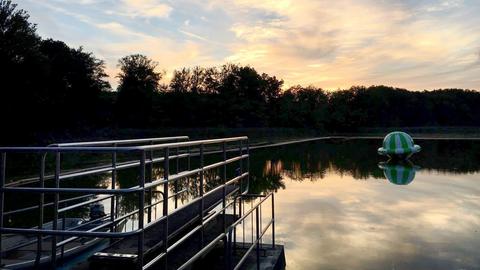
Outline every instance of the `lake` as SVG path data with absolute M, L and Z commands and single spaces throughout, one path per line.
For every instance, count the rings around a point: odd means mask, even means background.
M 417 141 L 424 150 L 411 158 L 412 164 L 378 166 L 385 159 L 377 155 L 376 150 L 381 144 L 381 140 L 356 140 L 306 143 L 252 151 L 252 179 L 263 188 L 276 190 L 276 223 L 277 241 L 285 245 L 288 269 L 480 269 L 480 161 L 480 141 Z M 405 175 L 405 179 L 386 179 L 392 172 Z
M 250 193 L 275 191 L 276 227 L 276 243 L 285 245 L 287 269 L 480 269 L 480 141 L 456 140 L 417 140 L 424 150 L 413 156 L 410 161 L 399 164 L 389 163 L 375 152 L 382 142 L 377 139 L 336 139 L 251 150 L 250 165 Z M 111 183 L 110 173 L 68 183 L 64 186 L 110 187 Z M 32 227 L 36 225 L 36 212 L 7 217 L 5 221 L 8 226 Z M 138 170 L 118 171 L 118 187 L 129 187 L 137 184 Z M 34 197 L 21 199 L 6 196 L 7 208 L 36 205 L 39 201 Z M 31 175 L 37 170 L 32 164 L 38 165 L 38 159 L 32 159 L 28 161 L 18 162 L 11 170 Z M 134 210 L 138 197 L 126 196 L 119 199 L 118 205 L 121 215 Z M 109 162 L 109 157 L 86 158 L 77 156 L 65 160 L 66 167 L 81 163 L 95 164 L 101 161 Z M 197 186 L 188 181 L 179 187 L 190 190 L 180 200 L 179 205 L 188 203 L 188 199 L 197 195 Z M 206 185 L 212 188 L 217 186 L 220 172 L 215 170 L 205 175 Z M 88 208 L 70 212 L 68 216 L 88 218 Z M 125 230 L 134 229 L 138 221 L 134 217 L 127 222 Z M 155 177 L 162 177 L 162 168 L 154 168 Z M 108 200 L 103 203 L 108 213 L 110 205 Z M 51 216 L 51 210 L 46 209 L 46 217 Z M 46 201 L 51 201 L 52 197 L 46 196 Z M 235 166 L 229 173 L 235 173 Z

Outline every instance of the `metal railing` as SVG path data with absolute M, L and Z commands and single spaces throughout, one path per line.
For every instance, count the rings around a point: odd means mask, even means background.
M 189 267 L 207 253 L 215 245 L 223 241 L 225 251 L 224 262 L 225 269 L 232 270 L 237 270 L 242 267 L 253 250 L 255 250 L 256 265 L 256 269 L 260 270 L 260 253 L 262 240 L 268 229 L 271 229 L 271 249 L 275 249 L 275 222 L 274 199 L 274 193 L 272 192 L 265 195 L 244 193 L 235 198 L 234 207 L 234 215 L 236 215 L 236 207 L 238 199 L 239 210 L 237 219 L 221 233 L 205 246 L 185 263 L 181 265 L 178 269 L 189 269 Z M 268 220 L 266 225 L 263 227 L 262 210 L 262 205 L 271 198 L 271 216 Z M 246 243 L 245 226 L 247 218 L 251 218 L 251 243 Z M 244 205 L 245 200 L 258 199 L 260 200 L 253 205 L 246 211 Z M 247 250 L 235 261 L 236 256 L 237 244 L 241 244 L 242 248 Z M 242 234 L 242 242 L 237 242 L 237 227 L 243 225 Z M 227 205 L 218 212 L 226 211 L 226 208 L 231 205 Z
M 189 140 L 186 136 L 176 137 L 144 139 L 56 144 L 45 147 L 0 147 L 0 233 L 5 234 L 36 235 L 37 251 L 35 266 L 41 263 L 42 244 L 44 239 L 51 239 L 51 248 L 49 259 L 51 265 L 56 265 L 58 250 L 62 251 L 66 245 L 82 237 L 115 239 L 131 236 L 138 236 L 137 269 L 148 269 L 196 232 L 203 229 L 205 224 L 220 214 L 225 215 L 228 207 L 235 206 L 237 198 L 241 199 L 248 193 L 249 172 L 249 146 L 247 137 L 240 137 L 206 140 L 177 142 L 181 140 Z M 16 181 L 17 184 L 6 183 L 7 154 L 32 153 L 42 155 L 39 177 Z M 58 227 L 59 214 L 110 199 L 110 214 L 98 225 L 91 221 L 72 228 Z M 168 225 L 168 216 L 191 204 L 196 202 L 200 203 L 200 223 L 174 243 L 169 244 Z M 71 153 L 111 154 L 111 163 L 107 166 L 92 167 L 61 173 L 62 156 Z M 144 262 L 144 231 L 162 221 L 165 227 L 163 239 L 164 247 L 163 251 L 148 262 Z M 62 187 L 63 182 L 75 178 L 111 173 L 111 188 L 73 187 Z M 34 228 L 4 227 L 4 217 L 38 209 L 38 226 Z M 5 211 L 5 195 L 10 194 L 40 194 L 39 205 Z M 176 198 L 186 189 L 178 190 L 177 186 L 178 180 L 193 178 L 196 187 L 198 183 L 199 195 L 180 207 Z M 204 216 L 204 197 L 222 190 L 222 208 L 212 215 Z M 117 187 L 117 171 L 137 168 L 139 175 L 137 184 L 129 187 Z M 135 210 L 121 215 L 118 210 L 118 197 L 137 193 L 138 199 Z M 221 177 L 222 183 L 207 191 L 205 185 L 205 172 L 214 169 L 222 170 Z M 137 215 L 138 224 L 136 229 L 121 231 L 115 231 L 118 224 Z M 53 207 L 52 229 L 44 229 L 44 207 Z M 234 202 L 227 203 L 227 186 L 236 185 L 240 188 Z M 50 154 L 54 155 L 54 174 L 45 176 L 46 156 Z M 241 223 L 237 222 L 225 229 L 215 240 L 228 239 L 229 232 Z M 238 163 L 238 168 L 235 176 L 227 179 L 227 165 Z M 155 179 L 153 172 L 154 165 L 163 162 L 163 175 Z M 134 160 L 128 160 L 124 162 L 116 162 L 119 153 L 137 156 Z M 152 209 L 162 204 L 162 217 L 152 219 Z M 205 156 L 221 153 L 220 161 L 205 162 Z M 205 247 L 186 263 L 185 267 L 206 251 Z M 161 195 L 162 199 L 153 203 L 152 197 L 154 190 Z M 198 167 L 191 168 L 191 157 L 198 157 Z M 75 197 L 60 200 L 60 195 L 64 196 L 67 194 L 81 194 Z M 45 203 L 45 194 L 52 194 L 53 202 Z M 186 168 L 180 171 L 179 160 L 186 160 Z M 54 187 L 46 187 L 44 182 L 49 179 L 53 180 Z M 170 174 L 172 160 L 176 161 L 175 172 Z M 174 194 L 169 195 L 170 184 L 174 184 Z M 80 229 L 93 223 L 94 227 L 87 230 Z M 175 198 L 173 207 L 168 205 L 171 198 Z M 162 151 L 163 156 L 155 157 L 157 151 Z M 38 182 L 38 186 L 23 186 Z M 219 241 L 213 241 L 206 246 L 213 245 Z M 163 191 L 156 191 L 157 187 L 163 188 Z M 57 242 L 57 237 L 61 237 L 61 241 Z M 227 153 L 234 153 L 229 158 Z M 2 246 L 2 240 L 0 240 L 0 250 Z M 61 218 L 64 223 L 65 215 Z M 169 206 L 175 210 L 170 211 Z M 170 154 L 173 149 L 174 155 Z

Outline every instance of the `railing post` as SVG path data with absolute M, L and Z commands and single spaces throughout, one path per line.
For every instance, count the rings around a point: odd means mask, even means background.
M 188 146 L 187 149 L 187 170 L 190 171 L 191 165 L 191 146 Z
M 204 230 L 203 226 L 204 212 L 204 166 L 204 145 L 200 143 L 200 170 L 201 168 L 200 175 L 200 197 L 201 197 L 200 201 L 199 214 L 202 227 L 201 230 L 201 247 L 203 247 L 203 236 Z
M 59 197 L 60 195 L 58 189 L 54 194 L 54 206 L 53 213 L 52 230 L 57 230 L 58 220 Z M 60 169 L 61 161 L 61 153 L 57 149 L 55 160 L 55 172 L 54 176 L 55 180 L 55 188 L 59 188 L 60 184 L 60 173 L 61 167 Z M 56 268 L 56 252 L 57 248 L 56 246 L 57 242 L 57 238 L 56 236 L 52 236 L 51 255 L 51 264 L 52 268 Z
M 168 254 L 166 253 L 168 248 L 168 220 L 168 204 L 169 198 L 168 200 L 169 194 L 168 186 L 169 174 L 170 167 L 169 160 L 169 148 L 165 148 L 164 159 L 164 181 L 165 181 L 163 185 L 163 215 L 164 219 L 163 234 L 163 238 L 165 257 L 165 269 L 167 269 L 168 261 Z
M 263 223 L 262 216 L 263 218 L 262 207 L 263 203 L 262 202 L 259 206 L 258 204 L 259 212 L 260 219 L 259 220 L 260 228 L 263 232 Z M 263 238 L 262 236 L 259 240 L 260 244 L 263 244 Z
M 117 165 L 117 152 L 113 150 L 112 157 L 112 161 L 111 182 L 111 188 L 113 191 L 116 187 L 116 177 L 117 173 L 116 169 Z M 118 195 L 114 194 L 111 199 L 110 206 L 110 221 L 112 222 L 111 231 L 112 232 L 116 231 L 116 225 L 112 223 L 114 221 L 116 216 L 117 216 L 115 203 L 116 203 L 117 196 Z M 118 146 L 114 142 L 113 147 L 114 147 Z
M 237 251 L 236 250 L 236 227 L 237 226 L 233 227 L 233 250 Z M 233 216 L 235 217 L 237 214 L 237 209 L 236 202 L 237 204 L 236 198 L 234 198 L 233 209 Z M 241 198 L 240 199 L 241 201 Z
M 229 246 L 228 239 L 228 232 L 225 232 L 225 235 L 223 240 L 224 242 L 224 264 L 225 268 L 223 269 L 229 269 L 229 255 L 228 244 Z
M 244 192 L 247 193 L 249 188 L 250 188 L 250 151 L 249 140 L 247 137 L 247 166 L 246 171 L 248 172 L 247 179 L 247 190 Z
M 227 261 L 227 269 L 229 269 L 229 270 L 233 268 L 232 249 L 232 230 L 229 230 L 228 233 L 228 237 L 227 248 L 228 252 Z
M 180 180 L 176 179 L 174 183 L 174 204 L 175 210 L 178 206 L 178 181 Z M 175 173 L 178 174 L 179 172 L 179 156 L 178 158 L 179 153 L 179 149 L 178 146 L 175 150 L 176 160 Z
M 40 198 L 39 199 L 39 214 L 38 229 L 42 229 L 43 228 L 44 218 L 44 194 L 43 192 L 39 194 Z M 40 168 L 39 182 L 39 186 L 40 188 L 44 188 L 45 173 L 45 165 L 47 153 L 43 153 L 41 157 Z M 35 266 L 38 267 L 40 262 L 41 256 L 42 246 L 43 236 L 38 234 L 37 239 L 37 251 L 35 261 Z
M 139 206 L 138 231 L 139 229 L 138 238 L 138 246 L 137 269 L 143 269 L 144 241 L 144 219 L 145 197 L 145 178 L 146 174 L 145 173 L 146 167 L 145 165 L 146 155 L 145 151 L 141 151 L 140 168 L 140 177 L 139 181 L 140 181 L 139 185 L 141 188 L 138 194 L 139 196 Z
M 260 221 L 259 212 L 259 208 L 257 207 L 255 211 L 256 217 L 256 248 L 257 270 L 260 270 L 260 234 L 259 219 Z
M 251 220 L 251 241 L 253 245 L 254 242 L 254 219 L 253 214 L 250 214 Z M 254 208 L 253 207 L 253 200 L 250 200 L 250 209 Z
M 245 208 L 244 205 L 244 201 L 242 197 L 240 196 L 239 208 L 240 212 L 240 216 L 243 217 L 244 215 Z M 243 220 L 242 223 L 242 247 L 245 248 L 245 220 Z
M 223 162 L 224 162 L 223 166 L 223 170 L 222 177 L 223 183 L 222 194 L 223 192 L 222 200 L 223 216 L 223 230 L 225 233 L 226 225 L 226 208 L 225 210 L 226 204 L 226 191 L 227 171 L 227 166 L 226 161 L 227 157 L 226 150 L 226 142 L 223 142 L 222 148 L 223 156 Z
M 62 212 L 62 226 L 61 230 L 64 231 L 66 230 L 66 223 L 65 225 L 66 219 L 66 212 Z M 64 254 L 65 245 L 62 245 L 60 248 L 60 260 L 63 260 Z M 65 236 L 62 236 L 61 239 L 63 241 L 65 240 Z M 63 207 L 66 207 L 67 205 L 67 203 L 63 203 Z
M 239 154 L 240 158 L 239 163 L 239 169 L 238 174 L 239 176 L 242 175 L 243 171 L 243 157 L 242 159 L 243 151 L 243 147 L 242 140 L 240 140 L 239 143 Z M 240 194 L 242 194 L 243 184 L 243 178 L 241 178 L 240 181 L 240 190 L 239 188 Z
M 4 207 L 4 193 L 3 188 L 5 187 L 6 177 L 6 152 L 5 154 L 4 152 L 0 154 L 0 188 L 2 189 L 0 193 L 0 228 L 3 228 L 4 224 L 3 225 Z M 0 236 L 0 267 L 2 264 L 2 256 L 3 254 L 1 253 L 2 247 L 2 241 Z
M 151 223 L 152 209 L 153 189 L 154 188 L 150 188 L 148 192 L 148 199 L 147 218 L 147 223 Z M 149 161 L 148 169 L 149 171 L 149 177 L 148 177 L 150 184 L 153 180 L 153 150 L 150 150 L 148 155 Z M 153 145 L 154 141 L 150 141 L 150 145 Z
M 274 192 L 272 192 L 272 210 L 272 242 L 272 249 L 275 249 L 275 213 L 274 196 Z

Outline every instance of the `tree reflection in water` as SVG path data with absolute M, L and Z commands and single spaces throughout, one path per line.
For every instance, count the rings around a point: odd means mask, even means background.
M 318 181 L 324 178 L 330 171 L 341 176 L 348 175 L 358 180 L 377 179 L 385 179 L 384 171 L 378 167 L 379 162 L 386 161 L 383 157 L 377 155 L 376 150 L 382 140 L 369 139 L 367 140 L 336 140 L 312 142 L 258 150 L 251 153 L 251 167 L 252 191 L 258 193 L 264 191 L 274 191 L 285 188 L 284 177 L 297 181 Z M 474 141 L 450 140 L 420 140 L 423 150 L 419 154 L 412 156 L 411 161 L 423 169 L 440 173 L 447 173 L 462 174 L 478 172 L 480 168 L 480 144 Z
M 376 151 L 382 140 L 371 140 L 337 140 L 321 141 L 260 149 L 251 151 L 250 164 L 250 180 L 249 193 L 258 193 L 285 189 L 285 177 L 297 181 L 318 181 L 323 179 L 330 173 L 351 176 L 356 180 L 379 179 L 385 179 L 384 171 L 377 166 L 385 159 L 377 155 Z M 417 140 L 423 149 L 420 153 L 413 156 L 411 162 L 425 170 L 439 173 L 468 174 L 480 171 L 480 144 L 475 141 L 467 141 L 455 140 L 448 141 L 436 140 Z M 170 196 L 177 191 L 183 191 L 177 196 L 178 206 L 185 204 L 200 194 L 199 174 L 168 183 Z M 61 187 L 111 187 L 111 173 L 77 178 L 73 181 L 62 183 Z M 19 166 L 13 168 L 13 172 L 19 172 L 17 177 L 14 173 L 9 180 L 21 177 L 20 173 L 31 175 L 38 166 L 39 156 L 28 156 L 10 163 Z M 117 171 L 117 188 L 126 188 L 138 185 L 140 173 L 138 168 Z M 66 171 L 71 166 L 86 163 L 107 164 L 111 161 L 108 156 L 93 157 L 81 155 L 70 158 L 66 157 L 64 161 Z M 223 167 L 205 171 L 204 178 L 204 193 L 223 183 Z M 138 196 L 134 194 L 118 195 L 118 206 L 119 214 L 124 214 L 135 210 L 138 204 Z M 28 217 L 32 215 L 38 216 L 38 211 L 31 211 L 4 218 L 7 224 L 14 226 L 21 224 L 27 227 L 36 225 L 34 220 Z M 5 198 L 5 210 L 38 205 L 38 198 L 34 197 L 18 200 L 8 194 Z M 155 180 L 162 179 L 164 173 L 163 164 L 156 164 L 152 169 L 152 176 L 147 168 L 147 182 L 151 179 Z M 158 186 L 151 194 L 147 192 L 146 202 L 151 198 L 153 203 L 162 200 L 163 186 Z M 88 206 L 67 212 L 67 217 L 88 217 Z M 227 180 L 238 174 L 239 164 L 235 163 L 227 166 Z M 171 163 L 170 174 L 187 169 L 184 161 L 177 169 L 175 162 Z M 214 156 L 205 161 L 207 165 L 219 161 L 220 156 Z M 51 208 L 46 208 L 45 213 L 46 220 L 52 216 Z M 53 196 L 45 195 L 45 201 L 49 202 L 53 201 Z M 198 167 L 198 160 L 192 160 L 192 168 Z M 79 194 L 67 194 L 60 199 L 65 199 Z M 24 164 L 29 164 L 32 171 L 24 169 Z M 46 186 L 52 186 L 53 181 L 47 181 Z M 104 201 L 108 210 L 110 205 L 109 201 Z M 51 173 L 52 168 L 47 167 L 47 173 Z M 246 166 L 244 162 L 242 171 L 246 171 Z M 171 205 L 175 205 L 173 199 Z

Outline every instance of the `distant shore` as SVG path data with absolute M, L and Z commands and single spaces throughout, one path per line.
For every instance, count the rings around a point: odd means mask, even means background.
M 480 138 L 480 127 L 405 127 L 383 128 L 361 128 L 357 130 L 349 132 L 341 132 L 333 133 L 321 130 L 294 128 L 232 128 L 214 127 L 212 128 L 162 128 L 140 129 L 119 128 L 109 129 L 85 130 L 58 132 L 46 134 L 36 134 L 35 139 L 28 141 L 13 143 L 16 145 L 45 145 L 53 143 L 80 141 L 105 140 L 118 139 L 143 138 L 171 136 L 177 136 L 182 135 L 189 136 L 191 140 L 200 139 L 224 137 L 245 136 L 249 136 L 251 145 L 262 145 L 299 140 L 308 140 L 320 137 L 336 137 L 340 136 L 353 137 L 376 137 L 381 138 L 391 131 L 399 130 L 404 131 L 419 139 L 426 138 Z M 6 142 L 0 142 L 3 146 Z

